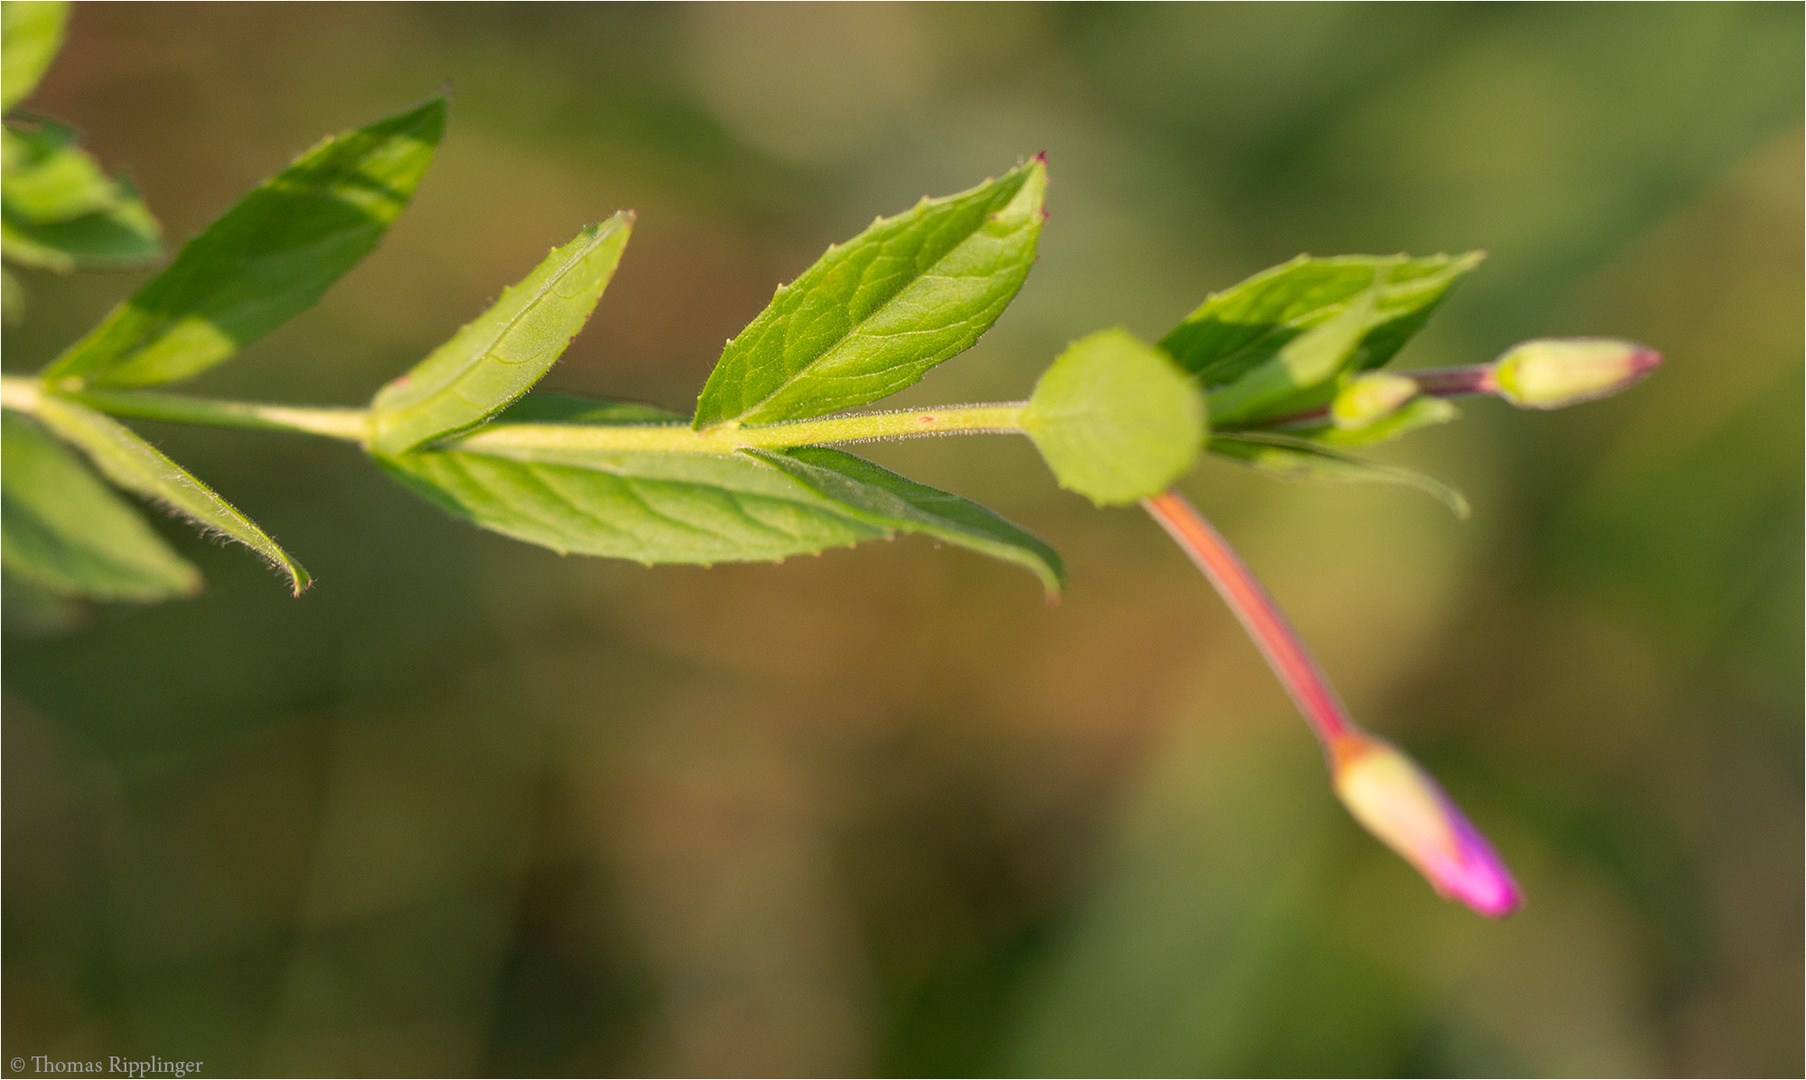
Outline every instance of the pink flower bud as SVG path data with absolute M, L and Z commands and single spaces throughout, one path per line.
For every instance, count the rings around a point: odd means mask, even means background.
M 1502 918 L 1522 906 L 1522 892 L 1499 856 L 1430 775 L 1399 750 L 1379 738 L 1349 726 L 1329 743 L 1334 789 L 1349 811 L 1365 828 L 1419 870 L 1440 895 L 1460 901 L 1487 917 Z
M 1661 362 L 1661 354 L 1637 343 L 1609 338 L 1575 338 L 1567 339 L 1540 339 L 1522 343 L 1505 352 L 1493 369 L 1498 394 L 1518 407 L 1542 409 L 1560 408 L 1611 395 L 1639 381 Z

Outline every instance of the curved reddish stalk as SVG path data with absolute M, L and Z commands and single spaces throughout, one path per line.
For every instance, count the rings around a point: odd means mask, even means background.
M 1143 500 L 1143 506 L 1209 579 L 1271 666 L 1328 753 L 1332 752 L 1336 740 L 1354 726 L 1341 700 L 1282 610 L 1226 540 L 1182 494 L 1172 490 Z
M 1252 638 L 1316 734 L 1328 760 L 1334 791 L 1358 822 L 1419 870 L 1440 895 L 1458 900 L 1489 917 L 1500 918 L 1522 907 L 1523 894 L 1499 855 L 1428 773 L 1395 747 L 1356 726 L 1320 668 L 1277 604 L 1215 528 L 1181 495 L 1171 490 L 1143 500 L 1143 505 L 1208 578 Z

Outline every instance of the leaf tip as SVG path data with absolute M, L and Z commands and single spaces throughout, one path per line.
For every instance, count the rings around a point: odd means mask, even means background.
M 441 87 L 440 92 L 412 111 L 399 117 L 396 127 L 408 131 L 426 145 L 436 147 L 442 139 L 448 114 L 450 98 L 450 82 Z

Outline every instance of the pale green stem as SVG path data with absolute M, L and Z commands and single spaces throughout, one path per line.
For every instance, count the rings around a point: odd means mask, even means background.
M 781 449 L 791 447 L 896 439 L 958 433 L 1020 433 L 1021 402 L 883 412 L 749 427 L 720 426 L 699 432 L 682 423 L 622 425 L 574 424 L 494 424 L 441 445 L 465 452 L 492 453 L 536 449 L 697 453 L 728 453 L 747 448 Z M 306 408 L 209 399 L 153 391 L 57 390 L 58 395 L 114 416 L 208 426 L 301 432 L 362 444 L 369 436 L 369 412 L 347 408 Z M 35 378 L 0 375 L 0 406 L 31 413 L 47 389 Z
M 483 453 L 531 450 L 627 451 L 723 454 L 750 448 L 777 449 L 800 446 L 850 443 L 962 433 L 1019 433 L 1022 404 L 1014 403 L 885 412 L 748 427 L 718 427 L 697 431 L 682 423 L 648 425 L 496 424 L 446 443 L 447 448 Z

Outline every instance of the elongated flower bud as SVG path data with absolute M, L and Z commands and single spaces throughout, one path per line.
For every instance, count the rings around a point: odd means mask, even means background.
M 1172 491 L 1142 500 L 1146 510 L 1201 569 L 1256 644 L 1325 749 L 1337 795 L 1363 826 L 1419 870 L 1442 896 L 1458 900 L 1484 915 L 1498 919 L 1522 906 L 1522 894 L 1500 857 L 1429 775 L 1396 748 L 1356 726 L 1313 657 L 1276 603 L 1222 536 L 1183 496 Z
M 1609 396 L 1639 381 L 1661 362 L 1661 354 L 1637 343 L 1611 338 L 1575 338 L 1567 339 L 1540 339 L 1522 343 L 1507 351 L 1493 368 L 1498 394 L 1521 408 L 1554 409 Z
M 1461 901 L 1483 915 L 1500 919 L 1522 906 L 1522 892 L 1498 854 L 1429 774 L 1391 744 L 1351 726 L 1332 739 L 1329 746 L 1335 792 L 1354 817 L 1370 832 L 1418 869 L 1441 895 Z
M 1337 394 L 1330 407 L 1330 418 L 1337 428 L 1348 430 L 1364 428 L 1396 411 L 1419 393 L 1418 383 L 1410 377 L 1389 372 L 1371 372 L 1355 378 Z

